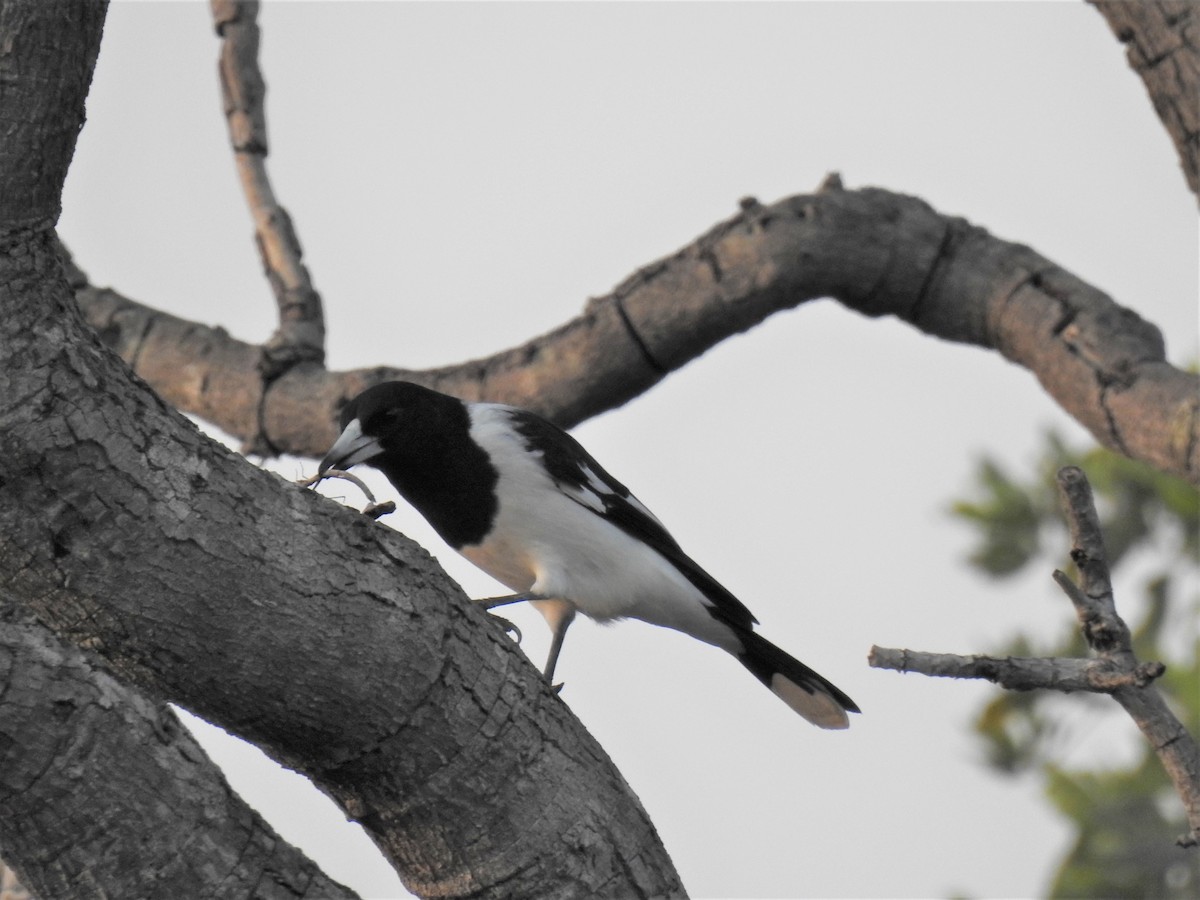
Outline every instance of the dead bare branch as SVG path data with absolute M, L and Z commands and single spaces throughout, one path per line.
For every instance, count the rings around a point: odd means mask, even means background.
M 1110 661 L 1097 659 L 1003 657 L 933 653 L 873 646 L 869 656 L 871 667 L 941 677 L 989 680 L 1010 690 L 1050 689 L 1065 692 L 1094 692 L 1111 693 L 1119 687 L 1131 685 L 1144 686 L 1165 673 L 1165 667 L 1160 663 L 1143 663 L 1130 670 L 1118 670 Z
M 1053 576 L 1073 603 L 1086 641 L 1096 656 L 1090 659 L 1000 659 L 983 656 L 965 656 L 873 647 L 868 661 L 872 667 L 944 677 L 988 679 L 1012 690 L 1044 689 L 1109 693 L 1133 719 L 1159 757 L 1183 803 L 1189 823 L 1189 833 L 1178 838 L 1180 846 L 1191 847 L 1200 842 L 1200 748 L 1152 684 L 1166 669 L 1158 662 L 1140 663 L 1134 653 L 1129 629 L 1116 610 L 1108 564 L 1091 489 L 1082 470 L 1070 465 L 1058 471 L 1057 480 L 1072 539 L 1071 557 L 1080 573 L 1081 585 L 1074 584 L 1064 573 L 1056 571 Z
M 222 41 L 219 70 L 226 117 L 240 181 L 255 223 L 257 246 L 278 305 L 280 325 L 263 347 L 259 365 L 262 376 L 269 381 L 297 362 L 323 362 L 325 331 L 321 299 L 302 260 L 302 250 L 290 217 L 276 197 L 265 168 L 268 151 L 264 100 L 266 88 L 258 63 L 259 31 L 257 23 L 259 0 L 211 0 L 214 25 Z M 267 441 L 265 434 L 243 436 Z
M 1117 613 L 1103 540 L 1090 486 L 1082 470 L 1069 465 L 1059 471 L 1057 479 L 1072 538 L 1071 557 L 1079 571 L 1082 584 L 1068 594 L 1075 605 L 1085 639 L 1100 658 L 1114 663 L 1120 670 L 1131 671 L 1138 666 L 1128 627 Z M 1181 846 L 1196 846 L 1200 841 L 1200 747 L 1153 686 L 1123 685 L 1111 692 L 1114 698 L 1126 710 L 1155 750 L 1181 798 L 1187 813 L 1190 831 L 1178 839 Z

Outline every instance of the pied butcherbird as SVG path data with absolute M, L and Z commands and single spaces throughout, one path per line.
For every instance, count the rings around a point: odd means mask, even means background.
M 407 382 L 386 382 L 366 389 L 341 411 L 341 433 L 320 464 L 319 474 L 365 462 L 379 470 L 450 546 L 516 594 L 486 601 L 489 606 L 526 599 L 543 614 L 553 633 L 544 675 L 551 680 L 566 632 L 577 611 L 603 623 L 629 617 L 680 631 L 731 653 L 782 701 L 813 724 L 832 729 L 848 727 L 848 713 L 860 710 L 841 689 L 753 631 L 757 621 L 743 603 L 686 555 L 657 517 L 563 430 L 529 411 L 496 403 L 471 403 Z

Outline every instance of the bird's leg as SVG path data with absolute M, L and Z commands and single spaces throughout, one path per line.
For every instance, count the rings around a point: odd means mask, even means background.
M 552 639 L 547 661 L 544 670 L 544 677 L 556 693 L 562 690 L 563 684 L 553 685 L 553 675 L 566 633 L 575 615 L 574 607 L 567 607 L 556 619 L 552 627 Z
M 487 598 L 481 598 L 474 601 L 480 605 L 485 609 L 490 610 L 500 606 L 508 605 L 519 602 L 523 602 L 537 599 L 541 599 L 539 595 L 531 593 L 519 593 L 515 594 Z

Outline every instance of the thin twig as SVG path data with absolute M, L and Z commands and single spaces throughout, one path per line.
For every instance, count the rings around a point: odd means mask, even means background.
M 1099 657 L 1129 671 L 1138 665 L 1128 627 L 1116 611 L 1110 575 L 1097 513 L 1089 484 L 1082 470 L 1069 465 L 1059 470 L 1057 480 L 1072 539 L 1071 557 L 1079 571 L 1082 584 L 1067 592 L 1075 606 L 1087 642 Z M 1179 845 L 1195 847 L 1200 843 L 1200 748 L 1154 687 L 1126 685 L 1113 690 L 1112 696 L 1129 714 L 1155 750 L 1181 798 L 1187 814 L 1190 831 L 1178 839 Z M 1067 581 L 1066 576 L 1056 577 L 1060 585 Z
M 266 171 L 267 139 L 264 101 L 266 88 L 258 63 L 259 31 L 257 21 L 259 0 L 211 0 L 214 25 L 222 41 L 219 69 L 226 117 L 239 176 L 255 223 L 256 240 L 267 277 L 275 295 L 279 312 L 278 328 L 264 346 L 260 369 L 269 381 L 297 363 L 307 361 L 323 362 L 325 333 L 321 300 L 302 261 L 301 247 L 289 215 L 276 198 Z
M 1163 674 L 1166 668 L 1160 663 L 1143 663 L 1131 670 L 1118 669 L 1106 659 L 1000 657 L 931 653 L 873 646 L 868 660 L 872 667 L 939 677 L 985 679 L 1012 690 L 1051 689 L 1066 692 L 1092 692 L 1113 693 L 1117 688 L 1131 685 L 1144 686 Z
M 1126 624 L 1116 611 L 1110 574 L 1101 529 L 1090 486 L 1082 470 L 1072 465 L 1058 470 L 1057 479 L 1060 496 L 1068 523 L 1072 544 L 1070 556 L 1078 570 L 1082 584 L 1075 590 L 1064 589 L 1073 602 L 1085 638 L 1092 649 L 1101 655 L 1128 654 L 1132 660 L 1131 635 Z M 1054 579 L 1061 587 L 1069 579 L 1057 572 Z

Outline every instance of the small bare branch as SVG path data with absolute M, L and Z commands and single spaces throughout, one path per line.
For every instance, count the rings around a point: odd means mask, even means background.
M 1133 655 L 1129 629 L 1116 611 L 1110 574 L 1102 534 L 1089 483 L 1081 470 L 1072 465 L 1058 471 L 1057 480 L 1060 496 L 1068 522 L 1072 543 L 1070 555 L 1080 574 L 1082 585 L 1074 591 L 1065 589 L 1075 606 L 1086 640 L 1091 648 L 1101 654 L 1121 653 Z M 1055 580 L 1062 587 L 1067 578 L 1056 572 Z
M 289 215 L 276 198 L 266 171 L 267 139 L 264 101 L 266 86 L 257 62 L 260 34 L 257 22 L 259 0 L 211 0 L 214 25 L 222 41 L 219 69 L 226 117 L 238 172 L 255 223 L 256 240 L 267 277 L 275 295 L 279 311 L 279 327 L 262 348 L 259 371 L 269 381 L 299 362 L 323 362 L 325 331 L 321 299 L 302 260 L 301 247 Z
M 1052 576 L 1074 605 L 1085 639 L 1096 656 L 1090 659 L 988 657 L 930 653 L 873 646 L 868 660 L 872 667 L 944 677 L 986 679 L 1012 690 L 1044 689 L 1108 693 L 1126 710 L 1155 750 L 1184 805 L 1190 829 L 1177 843 L 1188 848 L 1200 842 L 1200 748 L 1152 684 L 1167 668 L 1160 662 L 1139 662 L 1133 651 L 1130 631 L 1116 609 L 1104 543 L 1090 485 L 1081 469 L 1070 465 L 1059 470 L 1057 481 L 1072 540 L 1070 555 L 1080 574 L 1081 586 L 1059 570 Z
M 1061 573 L 1055 573 L 1055 579 L 1074 602 L 1085 639 L 1102 660 L 1110 661 L 1119 669 L 1132 672 L 1140 666 L 1133 651 L 1130 631 L 1116 610 L 1110 574 L 1098 517 L 1090 486 L 1081 469 L 1070 465 L 1059 470 L 1057 481 L 1072 540 L 1070 555 L 1079 571 L 1082 584 L 1077 586 Z M 1154 748 L 1183 801 L 1189 820 L 1190 832 L 1179 839 L 1181 846 L 1196 846 L 1200 838 L 1200 747 L 1152 686 L 1131 684 L 1118 687 L 1111 693 L 1131 717 Z
M 1092 692 L 1111 693 L 1122 686 L 1144 686 L 1163 674 L 1165 667 L 1160 663 L 1140 664 L 1132 670 L 1120 670 L 1111 661 L 1099 659 L 999 657 L 932 653 L 874 646 L 868 658 L 871 667 L 940 677 L 986 679 L 1011 690 L 1051 689 L 1066 692 Z

